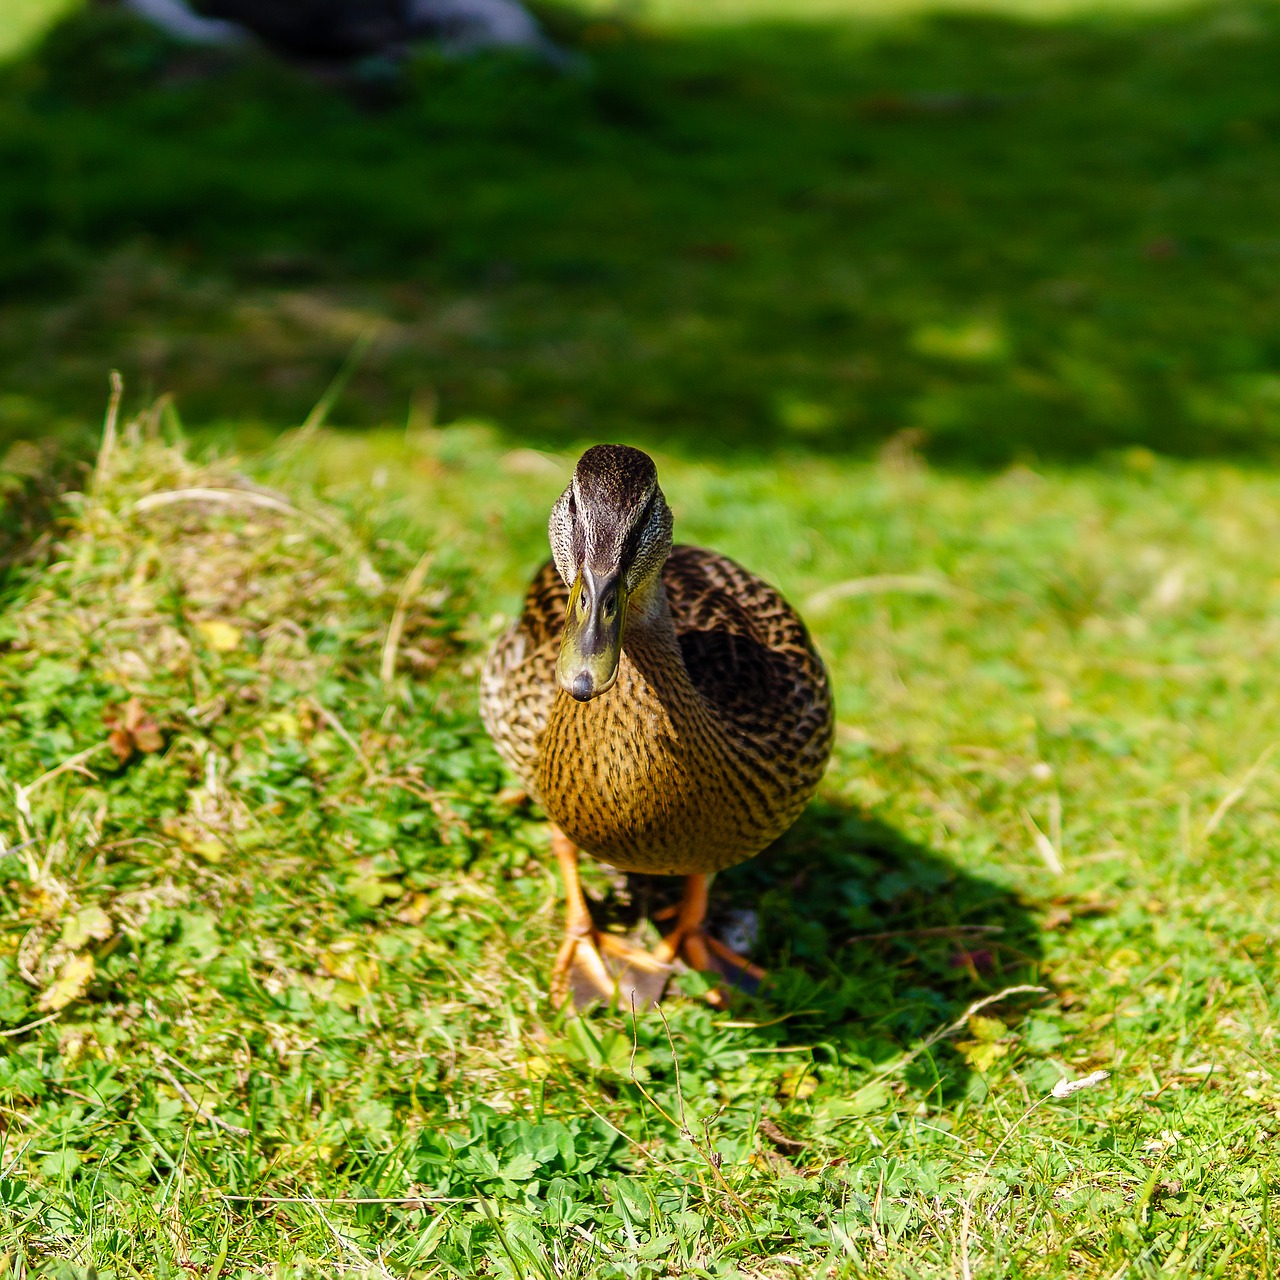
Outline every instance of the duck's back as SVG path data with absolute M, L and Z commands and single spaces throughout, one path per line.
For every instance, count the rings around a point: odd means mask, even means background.
M 480 711 L 499 752 L 567 834 L 594 855 L 628 869 L 662 871 L 711 870 L 756 854 L 794 821 L 821 779 L 831 748 L 833 711 L 827 674 L 798 615 L 776 590 L 725 556 L 700 548 L 675 545 L 664 567 L 663 578 L 679 655 L 628 632 L 616 687 L 588 704 L 577 704 L 557 687 L 555 668 L 569 592 L 550 561 L 534 576 L 517 623 L 493 646 L 482 681 Z M 709 865 L 683 865 L 696 856 Z

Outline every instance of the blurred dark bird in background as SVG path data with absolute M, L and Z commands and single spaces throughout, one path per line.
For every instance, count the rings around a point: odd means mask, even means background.
M 547 39 L 532 16 L 515 0 L 193 0 L 124 0 L 125 6 L 181 41 L 210 44 L 232 44 L 254 35 L 279 54 L 316 61 L 348 61 L 374 57 L 403 58 L 417 43 L 434 42 L 449 52 L 466 53 L 486 48 L 524 49 L 556 63 L 564 60 L 564 53 Z

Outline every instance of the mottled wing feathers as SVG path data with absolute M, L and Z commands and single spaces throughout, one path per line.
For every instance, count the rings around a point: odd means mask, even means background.
M 752 744 L 753 754 L 781 779 L 812 787 L 824 769 L 831 745 L 833 710 L 828 678 L 801 619 L 778 591 L 724 555 L 695 547 L 676 545 L 664 569 L 664 580 L 682 653 L 692 683 L 717 710 L 728 728 Z
M 550 559 L 537 571 L 526 593 L 519 618 L 493 645 L 482 673 L 480 695 L 481 717 L 502 759 L 531 793 L 536 795 L 538 742 L 544 730 L 557 689 L 555 670 L 569 592 Z

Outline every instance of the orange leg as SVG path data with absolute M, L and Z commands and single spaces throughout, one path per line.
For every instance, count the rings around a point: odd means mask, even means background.
M 669 964 L 615 936 L 596 929 L 582 891 L 578 870 L 579 849 L 557 828 L 552 826 L 552 844 L 566 889 L 566 933 L 554 963 L 550 991 L 552 1003 L 558 1007 L 570 999 L 579 1010 L 599 1002 L 610 1003 L 617 997 L 642 1008 L 657 1001 L 672 970 Z M 604 958 L 605 953 L 616 959 L 620 977 L 616 978 Z
M 669 965 L 679 954 L 691 968 L 701 972 L 716 972 L 730 978 L 741 975 L 757 983 L 765 977 L 764 971 L 706 932 L 704 925 L 707 908 L 710 877 L 704 874 L 686 876 L 684 895 L 679 907 L 675 926 L 655 949 L 654 958 Z M 725 1001 L 723 993 L 714 988 L 707 998 L 714 1007 L 721 1007 Z
M 566 897 L 566 915 L 565 936 L 557 955 L 552 975 L 551 996 L 553 1003 L 559 1007 L 573 993 L 577 1002 L 577 990 L 581 986 L 594 989 L 598 999 L 611 1000 L 616 984 L 604 964 L 596 939 L 596 931 L 582 890 L 578 872 L 578 849 L 557 828 L 552 827 L 552 844 L 564 884 Z

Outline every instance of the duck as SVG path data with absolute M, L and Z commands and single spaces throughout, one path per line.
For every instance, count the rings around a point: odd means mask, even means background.
M 565 895 L 565 931 L 551 974 L 552 1004 L 657 1003 L 678 963 L 716 976 L 708 1000 L 723 1005 L 722 980 L 753 989 L 764 973 L 706 929 L 710 882 L 716 873 L 760 854 L 793 825 L 817 789 L 832 753 L 834 710 L 829 675 L 802 619 L 779 591 L 722 553 L 672 542 L 674 521 L 651 456 L 625 444 L 598 444 L 584 451 L 547 521 L 551 556 L 532 578 L 517 619 L 490 648 L 480 680 L 480 715 L 499 755 L 547 816 Z M 583 853 L 622 872 L 684 878 L 673 926 L 651 951 L 596 925 L 584 894 L 578 866 Z

